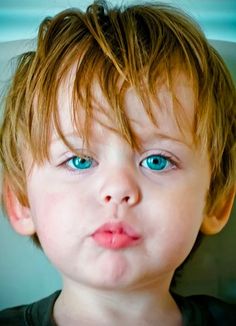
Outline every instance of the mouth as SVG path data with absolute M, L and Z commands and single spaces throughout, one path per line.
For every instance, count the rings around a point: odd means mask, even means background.
M 92 234 L 92 238 L 93 238 L 97 245 L 107 249 L 111 249 L 115 250 L 125 248 L 131 247 L 135 246 L 139 244 L 141 240 L 141 235 L 136 232 L 129 224 L 122 222 L 118 222 L 120 223 L 106 223 L 104 224 L 100 227 Z

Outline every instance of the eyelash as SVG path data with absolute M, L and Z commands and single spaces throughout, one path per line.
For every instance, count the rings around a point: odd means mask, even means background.
M 143 167 L 145 169 L 155 173 L 164 173 L 179 167 L 178 159 L 175 156 L 162 152 L 158 153 L 151 153 L 147 155 L 140 161 L 139 166 Z M 92 168 L 97 166 L 98 164 L 92 157 L 84 155 L 78 156 L 75 155 L 68 158 L 63 162 L 59 165 L 69 170 L 70 172 L 75 173 L 83 173 L 83 172 L 91 169 Z M 79 168 L 73 167 L 69 165 L 72 161 L 77 159 L 83 160 L 86 160 L 82 163 L 87 163 L 84 168 Z M 161 169 L 154 169 L 150 168 L 150 164 L 154 162 L 154 166 L 156 164 L 158 164 L 153 161 L 157 159 L 157 156 L 164 166 L 163 165 Z
M 62 166 L 64 166 L 69 170 L 73 172 L 78 172 L 78 171 L 82 172 L 83 170 L 87 170 L 96 165 L 97 165 L 95 160 L 91 157 L 85 155 L 77 156 L 76 155 L 69 157 L 67 160 L 62 163 Z M 72 167 L 69 165 L 71 161 L 72 163 L 73 161 L 74 160 L 80 160 L 80 162 L 83 161 L 82 164 L 85 163 L 85 166 L 84 168 L 77 169 L 76 167 Z M 86 163 L 87 163 L 88 163 L 87 166 Z M 91 162 L 91 165 L 88 165 L 90 164 Z M 78 161 L 77 163 L 79 163 Z
M 159 153 L 152 153 L 147 156 L 146 156 L 141 160 L 140 165 L 141 166 L 146 169 L 152 172 L 157 173 L 163 173 L 167 172 L 171 170 L 179 167 L 178 160 L 175 156 L 161 152 Z M 157 159 L 158 161 L 166 164 L 159 169 L 151 169 L 149 165 L 148 167 L 148 159 L 150 164 L 150 162 L 153 157 L 153 161 Z M 146 164 L 143 163 L 146 161 Z M 158 160 L 157 158 L 158 156 Z

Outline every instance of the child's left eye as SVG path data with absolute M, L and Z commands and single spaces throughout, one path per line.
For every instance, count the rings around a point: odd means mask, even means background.
M 75 170 L 84 170 L 89 169 L 94 166 L 94 160 L 92 158 L 88 157 L 84 157 L 75 156 L 71 158 L 66 162 L 66 164 L 70 169 Z
M 173 165 L 170 159 L 162 155 L 151 155 L 149 156 L 143 160 L 142 159 L 141 166 L 142 166 L 148 169 L 156 171 L 161 171 L 165 170 L 170 169 Z

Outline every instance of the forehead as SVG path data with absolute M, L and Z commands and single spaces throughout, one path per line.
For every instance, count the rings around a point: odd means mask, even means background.
M 127 90 L 125 101 L 126 110 L 128 115 L 138 128 L 142 130 L 146 129 L 152 125 L 155 129 L 157 127 L 167 132 L 175 132 L 177 133 L 190 131 L 193 123 L 195 110 L 193 89 L 190 83 L 184 74 L 180 74 L 172 83 L 172 88 L 170 89 L 166 83 L 161 84 L 156 90 L 155 96 L 151 100 L 150 105 L 157 125 L 152 124 L 148 116 L 145 112 L 144 106 L 141 99 L 137 95 L 134 89 L 131 88 Z
M 188 138 L 191 143 L 195 109 L 194 98 L 194 91 L 192 85 L 187 76 L 184 72 L 179 72 L 175 74 L 170 87 L 167 81 L 159 82 L 155 90 L 155 94 L 147 93 L 140 95 L 134 87 L 130 86 L 126 87 L 124 91 L 120 91 L 122 95 L 121 103 L 117 107 L 113 107 L 112 102 L 104 92 L 98 80 L 91 81 L 90 99 L 92 108 L 90 114 L 92 117 L 89 133 L 89 137 L 96 137 L 106 129 L 117 131 L 117 115 L 121 115 L 125 116 L 124 120 L 127 119 L 132 129 L 141 137 L 149 133 L 159 130 L 164 133 L 179 138 Z M 61 130 L 64 135 L 73 133 L 75 129 L 79 132 L 83 133 L 84 126 L 86 122 L 87 111 L 80 102 L 74 100 L 73 94 L 75 81 L 74 68 L 72 68 L 66 78 L 61 82 L 58 93 L 58 110 Z M 151 119 L 145 104 L 148 102 L 155 121 Z M 121 90 L 124 84 L 124 80 L 121 77 L 116 88 Z M 117 96 L 117 92 L 109 96 Z

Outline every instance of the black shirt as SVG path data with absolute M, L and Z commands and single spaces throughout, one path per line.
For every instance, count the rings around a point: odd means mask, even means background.
M 236 326 L 236 304 L 229 304 L 210 296 L 200 295 L 185 297 L 176 294 L 172 294 L 183 316 L 183 326 L 203 326 L 207 325 L 212 326 Z M 34 303 L 6 309 L 0 312 L 0 325 L 3 326 L 57 326 L 53 321 L 53 307 L 56 300 L 60 293 L 59 290 L 48 297 Z

